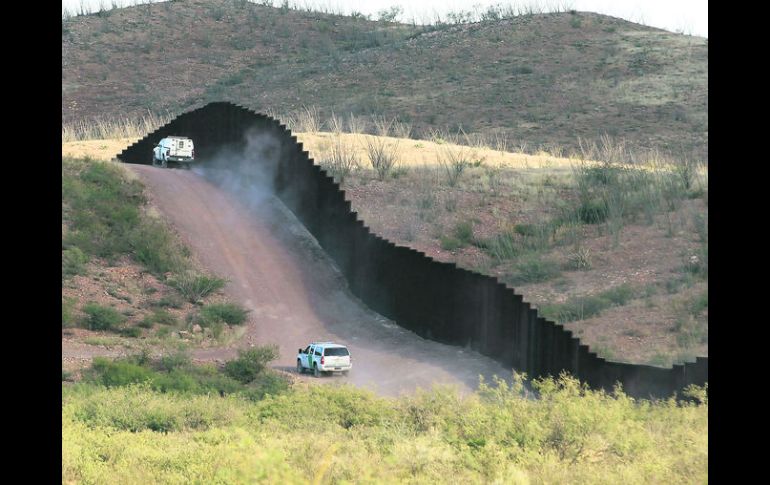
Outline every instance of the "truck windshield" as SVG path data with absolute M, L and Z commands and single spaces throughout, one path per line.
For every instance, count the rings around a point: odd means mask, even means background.
M 349 354 L 348 350 L 345 348 L 326 348 L 324 354 L 326 356 L 348 356 Z

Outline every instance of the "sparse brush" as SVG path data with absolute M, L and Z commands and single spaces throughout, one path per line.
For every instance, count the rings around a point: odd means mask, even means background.
M 358 134 L 365 132 L 367 122 L 365 118 L 357 116 L 350 112 L 347 122 L 348 130 L 349 133 Z
M 438 163 L 442 168 L 446 176 L 448 184 L 452 187 L 456 186 L 462 174 L 472 163 L 473 156 L 468 148 L 461 146 L 446 146 L 437 152 L 437 159 Z
M 410 138 L 412 130 L 412 124 L 407 122 L 395 121 L 392 126 L 392 131 L 396 137 L 401 138 Z
M 569 253 L 568 258 L 570 268 L 578 270 L 586 270 L 592 268 L 592 257 L 590 249 L 585 247 L 577 246 Z
M 299 131 L 313 134 L 319 132 L 321 128 L 320 116 L 318 108 L 314 105 L 309 107 L 304 106 L 297 116 L 297 119 L 295 128 Z
M 328 156 L 322 159 L 320 163 L 327 169 L 338 182 L 342 183 L 351 172 L 360 166 L 359 161 L 353 148 L 342 140 L 342 137 L 336 136 L 332 143 Z
M 173 117 L 168 113 L 160 115 L 148 111 L 146 115 L 136 118 L 93 119 L 62 123 L 62 143 L 77 141 L 125 138 L 139 138 L 151 132 L 168 123 Z
M 332 133 L 338 135 L 342 133 L 344 129 L 343 120 L 339 117 L 332 111 L 331 117 L 329 119 L 327 123 Z
M 396 119 L 394 118 L 387 118 L 383 115 L 372 115 L 372 122 L 375 128 L 375 132 L 378 136 L 383 137 L 389 137 L 391 133 L 391 130 Z
M 376 173 L 379 180 L 383 180 L 391 173 L 398 163 L 399 159 L 398 150 L 398 142 L 390 142 L 384 138 L 378 137 L 365 137 L 365 147 L 372 166 Z

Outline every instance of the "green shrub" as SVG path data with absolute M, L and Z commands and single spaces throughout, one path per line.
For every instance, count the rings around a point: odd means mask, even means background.
M 239 351 L 237 359 L 227 362 L 224 368 L 225 374 L 241 383 L 247 384 L 255 380 L 260 374 L 264 372 L 268 363 L 278 358 L 278 347 L 275 345 L 267 345 L 252 348 L 244 351 Z
M 537 232 L 536 226 L 532 224 L 515 224 L 514 231 L 518 234 L 523 236 L 530 237 L 535 236 Z
M 606 201 L 600 198 L 593 198 L 588 200 L 584 200 L 578 208 L 577 211 L 577 218 L 585 224 L 597 224 L 603 222 L 607 219 L 609 212 L 608 205 Z
M 172 326 L 176 326 L 178 322 L 176 317 L 165 309 L 156 309 L 152 314 L 150 318 L 152 322 L 163 325 Z
M 91 330 L 109 330 L 113 329 L 125 321 L 125 317 L 113 308 L 102 306 L 95 303 L 88 303 L 81 310 L 86 314 L 82 325 Z
M 508 232 L 504 232 L 484 241 L 477 241 L 477 245 L 487 252 L 491 256 L 500 261 L 515 258 L 524 252 L 525 250 L 517 239 L 515 234 Z
M 263 372 L 256 377 L 240 394 L 249 399 L 255 401 L 263 400 L 267 395 L 277 395 L 285 393 L 290 387 L 290 383 L 286 378 L 281 376 L 274 372 Z
M 629 284 L 622 284 L 618 286 L 600 293 L 600 297 L 609 301 L 611 305 L 618 306 L 624 305 L 634 297 L 634 290 Z
M 539 255 L 530 255 L 520 259 L 515 266 L 515 272 L 511 275 L 507 277 L 505 281 L 513 284 L 534 283 L 546 281 L 556 277 L 560 274 L 559 264 L 553 261 L 547 260 L 543 260 Z
M 71 247 L 62 251 L 62 274 L 64 278 L 80 274 L 84 274 L 85 270 L 85 265 L 88 261 L 88 257 L 79 247 Z
M 176 353 L 162 357 L 159 361 L 159 369 L 168 372 L 178 368 L 186 368 L 190 366 L 192 362 L 191 357 L 185 352 L 176 352 Z
M 134 338 L 138 338 L 142 335 L 142 331 L 141 328 L 137 327 L 128 327 L 120 329 L 120 334 L 123 336 Z
M 222 321 L 230 325 L 242 325 L 246 320 L 249 312 L 250 311 L 235 303 L 218 303 L 206 305 L 200 311 L 203 320 L 209 324 L 216 321 Z
M 67 328 L 75 326 L 75 319 L 73 313 L 76 300 L 72 298 L 62 298 L 62 328 Z
M 168 307 L 178 309 L 182 308 L 183 302 L 178 296 L 174 295 L 169 295 L 163 297 L 159 300 L 155 302 L 151 303 L 151 305 L 163 308 L 167 308 Z
M 465 245 L 461 241 L 451 236 L 442 235 L 440 238 L 440 242 L 441 248 L 445 250 L 452 251 L 463 247 Z
M 470 244 L 474 241 L 473 224 L 467 221 L 457 223 L 455 227 L 454 233 L 457 240 L 464 244 Z
M 187 271 L 177 275 L 168 281 L 169 285 L 178 290 L 186 299 L 192 303 L 197 303 L 210 294 L 219 290 L 225 286 L 227 280 L 211 276 L 200 274 L 191 271 Z
M 623 284 L 592 296 L 574 297 L 568 299 L 566 303 L 545 305 L 540 308 L 540 313 L 545 317 L 559 323 L 581 320 L 600 314 L 604 310 L 613 306 L 620 306 L 624 305 L 633 298 L 634 289 L 627 284 Z
M 154 375 L 154 372 L 140 365 L 123 360 L 109 361 L 111 360 L 101 357 L 95 357 L 92 364 L 90 371 L 89 379 L 99 383 L 108 387 L 119 386 L 123 386 L 134 383 L 150 381 Z

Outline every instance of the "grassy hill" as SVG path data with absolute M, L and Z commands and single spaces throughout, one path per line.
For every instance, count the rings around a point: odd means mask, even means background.
M 168 110 L 175 113 L 216 100 L 227 100 L 289 116 L 305 106 L 318 106 L 323 119 L 332 114 L 381 115 L 410 123 L 412 136 L 425 138 L 433 130 L 458 130 L 505 138 L 507 144 L 533 149 L 545 145 L 576 149 L 578 137 L 596 139 L 604 133 L 629 140 L 639 147 L 661 149 L 706 160 L 708 147 L 708 40 L 680 35 L 597 14 L 576 12 L 513 16 L 495 15 L 483 22 L 418 26 L 265 6 L 242 1 L 222 0 L 188 0 L 125 8 L 62 19 L 62 116 L 65 121 L 133 116 Z

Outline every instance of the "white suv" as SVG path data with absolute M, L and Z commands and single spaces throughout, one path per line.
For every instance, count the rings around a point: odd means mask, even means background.
M 168 167 L 168 162 L 177 162 L 183 167 L 189 169 L 194 160 L 194 145 L 192 140 L 186 137 L 176 136 L 171 136 L 163 138 L 153 150 L 152 159 L 152 163 L 155 167 L 159 165 L 164 168 Z
M 340 372 L 344 375 L 347 375 L 352 366 L 350 354 L 348 350 L 344 345 L 336 344 L 332 342 L 314 342 L 304 349 L 299 349 L 297 357 L 297 372 L 301 374 L 307 370 L 311 370 L 316 377 L 320 377 L 322 372 Z

